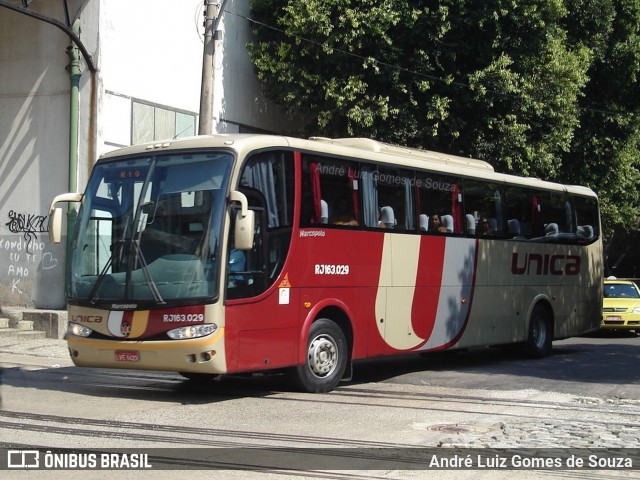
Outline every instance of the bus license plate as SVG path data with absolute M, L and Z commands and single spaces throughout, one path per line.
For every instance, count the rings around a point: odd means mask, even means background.
M 137 351 L 115 351 L 115 360 L 117 361 L 128 362 L 138 362 L 139 360 L 139 352 Z

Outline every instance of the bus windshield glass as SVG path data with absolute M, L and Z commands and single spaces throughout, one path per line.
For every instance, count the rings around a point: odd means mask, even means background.
M 216 297 L 218 289 L 217 281 L 220 235 L 229 175 L 234 158 L 229 153 L 185 153 L 111 161 L 97 164 L 90 179 L 78 216 L 75 238 L 72 245 L 70 301 L 94 303 L 127 303 L 160 305 Z

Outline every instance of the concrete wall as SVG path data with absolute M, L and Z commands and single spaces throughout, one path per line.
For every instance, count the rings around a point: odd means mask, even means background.
M 71 42 L 60 29 L 0 6 L 0 306 L 26 306 L 47 309 L 64 308 L 65 255 L 64 246 L 49 244 L 47 237 L 49 204 L 54 196 L 68 191 L 70 85 L 66 49 Z M 80 83 L 78 190 L 83 190 L 93 165 L 100 154 L 132 143 L 132 102 L 140 101 L 196 115 L 199 109 L 202 65 L 202 27 L 204 6 L 202 0 L 68 0 L 70 17 L 81 19 L 81 38 L 98 70 L 93 76 L 84 65 Z M 228 0 L 221 22 L 222 38 L 217 44 L 215 67 L 214 131 L 231 132 L 258 130 L 276 132 L 282 129 L 288 120 L 264 100 L 245 47 L 250 38 L 251 24 L 240 15 L 249 16 L 248 0 Z M 37 0 L 30 3 L 30 10 L 65 22 L 64 2 Z
M 69 75 L 65 70 L 68 60 L 65 50 L 69 43 L 68 38 L 58 29 L 8 9 L 0 9 L 0 303 L 55 308 L 65 304 L 62 298 L 63 291 L 64 255 L 60 248 L 51 246 L 46 239 L 49 203 L 55 194 L 67 188 L 69 128 Z M 39 2 L 33 6 L 40 14 L 63 19 L 62 2 Z
M 250 17 L 249 0 L 228 0 L 219 27 L 222 33 L 222 39 L 218 42 L 214 67 L 215 81 L 214 119 L 217 125 L 216 131 L 222 133 L 234 133 L 253 130 L 271 133 L 287 132 L 287 126 L 293 125 L 295 121 L 283 114 L 281 110 L 265 99 L 246 48 L 252 37 L 252 24 L 244 17 Z

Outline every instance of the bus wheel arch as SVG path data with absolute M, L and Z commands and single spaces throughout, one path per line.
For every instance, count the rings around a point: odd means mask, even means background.
M 322 393 L 330 391 L 340 382 L 351 363 L 353 333 L 350 322 L 346 314 L 340 309 L 336 307 L 330 307 L 321 310 L 314 316 L 304 343 L 304 357 L 301 364 L 291 369 L 291 377 L 301 390 L 312 393 Z
M 524 352 L 528 358 L 541 358 L 547 356 L 551 352 L 554 335 L 554 320 L 553 309 L 547 300 L 539 300 L 533 307 L 529 316 L 527 335 Z

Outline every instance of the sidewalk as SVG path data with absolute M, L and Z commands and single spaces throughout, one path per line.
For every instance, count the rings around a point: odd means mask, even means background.
M 15 336 L 0 336 L 0 366 L 5 366 L 15 361 L 14 357 L 19 356 L 28 358 L 32 357 L 34 361 L 40 359 L 38 363 L 42 362 L 43 357 L 52 360 L 56 363 L 72 364 L 65 339 L 61 339 L 43 338 L 25 339 Z

